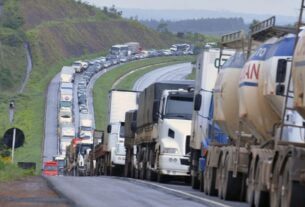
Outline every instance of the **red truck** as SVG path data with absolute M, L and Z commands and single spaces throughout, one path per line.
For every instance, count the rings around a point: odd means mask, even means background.
M 43 173 L 43 175 L 48 176 L 58 176 L 58 165 L 57 161 L 46 161 L 48 162 L 44 162 Z

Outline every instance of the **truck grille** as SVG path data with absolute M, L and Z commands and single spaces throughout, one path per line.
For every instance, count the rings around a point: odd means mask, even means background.
M 189 167 L 190 163 L 189 159 L 186 158 L 182 158 L 180 159 L 181 165 L 188 165 Z

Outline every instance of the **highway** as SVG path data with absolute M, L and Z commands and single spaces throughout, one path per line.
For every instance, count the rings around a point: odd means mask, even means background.
M 152 71 L 146 74 L 136 81 L 133 87 L 133 90 L 140 91 L 144 90 L 146 87 L 153 83 L 157 81 L 168 80 L 181 80 L 185 79 L 187 75 L 191 73 L 192 67 L 193 66 L 189 63 L 182 63 L 184 64 L 179 64 L 160 68 Z
M 79 177 L 63 176 L 61 177 L 48 177 L 46 178 L 51 184 L 61 195 L 74 202 L 76 206 L 144 206 L 184 206 L 221 207 L 227 207 L 232 206 L 243 207 L 247 205 L 241 203 L 224 201 L 214 197 L 205 196 L 204 193 L 194 190 L 188 185 L 177 181 L 163 184 L 128 178 L 112 177 L 101 176 L 99 177 Z M 57 114 L 53 112 L 57 111 L 59 79 L 59 74 L 54 77 L 49 86 L 48 91 L 46 110 L 46 120 L 44 156 L 44 161 L 52 159 L 53 155 L 57 154 Z M 134 85 L 133 90 L 142 90 L 155 81 L 166 80 L 179 80 L 184 79 L 191 71 L 192 67 L 190 63 L 186 63 L 160 68 L 150 72 L 138 79 Z M 96 80 L 106 72 L 115 68 L 115 66 L 95 74 L 88 85 L 87 92 L 89 110 L 93 115 L 93 104 L 92 89 Z M 78 111 L 77 96 L 75 93 L 74 98 L 75 122 L 77 127 L 79 122 Z M 75 78 L 75 87 L 81 76 L 78 73 Z

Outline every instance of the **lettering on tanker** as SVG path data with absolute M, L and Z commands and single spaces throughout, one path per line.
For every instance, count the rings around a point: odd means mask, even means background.
M 240 82 L 250 81 L 253 82 L 257 82 L 259 78 L 260 64 L 261 63 L 247 63 L 241 73 L 240 80 Z

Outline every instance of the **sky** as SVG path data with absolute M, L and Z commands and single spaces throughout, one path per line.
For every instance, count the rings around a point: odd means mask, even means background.
M 186 9 L 207 10 L 228 11 L 245 13 L 260 14 L 284 15 L 287 16 L 297 16 L 299 12 L 299 8 L 302 0 L 83 0 L 100 7 L 114 5 L 118 8 L 129 8 L 152 9 L 167 9 L 182 10 Z

